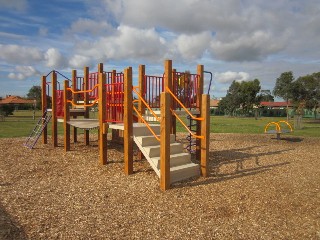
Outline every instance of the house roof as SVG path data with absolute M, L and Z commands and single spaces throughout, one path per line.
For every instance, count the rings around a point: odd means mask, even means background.
M 220 100 L 212 99 L 210 99 L 210 107 L 218 107 L 218 102 L 219 104 Z
M 288 105 L 290 107 L 292 107 L 293 106 L 291 102 L 286 103 L 288 102 L 262 102 L 259 104 L 263 107 L 286 107 Z
M 34 100 L 30 99 L 25 99 L 18 96 L 14 96 L 10 95 L 9 97 L 8 95 L 5 99 L 1 100 L 0 99 L 0 104 L 33 104 L 34 102 Z

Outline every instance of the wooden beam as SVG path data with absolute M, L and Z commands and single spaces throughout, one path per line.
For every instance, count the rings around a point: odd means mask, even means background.
M 102 72 L 100 72 L 98 78 L 99 76 L 99 101 L 98 105 L 99 111 L 99 163 L 103 165 L 107 164 L 107 132 L 108 126 L 106 122 L 106 93 L 106 85 L 105 87 L 106 81 L 106 74 Z
M 89 67 L 84 67 L 84 90 L 89 90 Z M 84 137 L 85 145 L 89 145 L 89 130 L 84 130 Z M 88 93 L 84 93 L 84 104 L 89 104 L 89 95 Z M 89 107 L 84 107 L 85 111 L 84 116 L 84 118 L 89 118 Z
M 197 85 L 196 94 L 196 105 L 199 110 L 200 112 L 201 110 L 202 99 L 201 98 L 203 93 L 204 79 L 204 66 L 202 65 L 198 65 L 197 68 L 197 74 L 199 77 Z M 197 159 L 201 159 L 201 146 L 200 148 L 201 143 L 200 139 L 196 139 L 196 157 Z M 201 135 L 201 122 L 199 121 L 197 121 L 197 135 Z
M 104 69 L 103 71 L 103 63 L 99 63 L 98 66 L 98 73 L 103 73 Z
M 72 70 L 72 87 L 73 91 L 77 91 L 78 90 L 77 87 L 77 72 L 76 70 Z M 77 128 L 75 127 L 73 127 L 73 141 L 76 142 L 77 142 Z M 78 101 L 78 95 L 73 93 L 72 94 L 72 100 L 75 105 Z M 77 118 L 77 116 L 73 116 L 73 118 Z
M 201 117 L 205 120 L 201 121 L 201 136 L 204 136 L 204 139 L 201 139 L 201 158 L 200 162 L 201 168 L 201 175 L 205 177 L 209 176 L 208 175 L 208 171 L 209 151 L 210 128 L 210 96 L 207 94 L 202 94 L 202 100 Z
M 165 64 L 164 62 L 165 67 L 164 84 L 164 90 L 162 91 L 166 92 L 166 88 L 168 88 L 172 91 L 173 91 L 172 80 L 172 60 L 165 60 Z M 170 130 L 170 131 L 172 134 L 174 130 L 172 121 L 170 121 L 167 126 Z M 172 108 L 172 100 L 170 103 L 169 109 Z M 172 120 L 172 117 L 170 117 L 170 120 Z M 161 100 L 160 103 L 161 105 Z
M 138 79 L 139 83 L 138 88 L 139 86 L 139 92 L 142 97 L 145 97 L 145 65 L 139 65 L 139 75 Z M 138 110 L 141 115 L 144 115 L 145 113 L 145 106 L 141 100 L 142 99 L 139 99 L 138 106 Z M 139 122 L 142 122 L 140 118 L 139 117 Z
M 171 101 L 171 96 L 169 93 L 163 92 L 161 94 L 160 105 L 161 111 L 160 134 L 160 188 L 164 191 L 170 188 L 170 128 L 167 126 L 170 126 L 171 118 L 171 113 L 170 109 Z
M 130 67 L 126 69 L 125 68 L 124 75 L 124 163 L 125 161 L 124 171 L 126 175 L 129 175 L 133 173 L 133 116 L 132 95 L 132 68 Z
M 44 115 L 47 110 L 47 89 L 46 80 L 46 76 L 42 76 L 41 82 L 42 86 L 42 93 L 41 97 L 42 103 L 42 116 Z M 43 128 L 42 138 L 42 142 L 43 144 L 47 144 L 47 126 L 45 126 L 44 130 Z
M 68 80 L 65 80 L 64 83 L 64 124 L 64 150 L 66 151 L 70 151 L 70 126 L 68 123 L 69 120 L 70 122 L 70 103 L 68 103 L 69 97 L 68 98 L 68 93 L 69 93 L 67 89 L 69 88 L 69 84 Z
M 52 133 L 53 147 L 57 147 L 58 145 L 58 141 L 57 124 L 57 108 L 56 110 L 57 98 L 56 96 L 57 92 L 57 75 L 55 71 L 53 71 L 52 74 L 51 84 L 52 86 L 52 124 Z

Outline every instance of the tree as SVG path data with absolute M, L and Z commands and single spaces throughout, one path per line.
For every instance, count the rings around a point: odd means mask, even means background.
M 256 79 L 252 81 L 247 81 L 241 82 L 241 87 L 240 91 L 241 95 L 241 102 L 242 108 L 244 113 L 248 114 L 249 112 L 253 110 L 254 106 L 256 106 L 260 104 L 261 97 L 257 94 L 259 93 L 261 88 L 260 83 L 261 82 L 257 79 Z
M 36 106 L 38 109 L 41 108 L 41 94 L 42 96 L 41 86 L 32 86 L 29 90 L 28 94 L 27 92 L 27 97 L 30 99 L 36 100 Z
M 261 88 L 259 79 L 256 79 L 252 81 L 247 81 L 241 82 L 233 81 L 228 90 L 226 97 L 222 98 L 222 99 L 219 103 L 219 109 L 223 111 L 228 114 L 233 115 L 235 114 L 235 110 L 241 107 L 244 114 L 247 114 L 253 110 L 255 106 L 259 105 L 261 97 L 258 94 Z
M 235 114 L 235 110 L 240 107 L 241 101 L 241 96 L 240 92 L 241 84 L 238 82 L 234 80 L 230 86 L 227 92 L 226 97 L 223 97 L 221 101 L 219 103 L 219 109 L 225 112 L 225 114 L 228 114 L 232 116 Z
M 261 90 L 260 93 L 261 101 L 268 102 L 274 102 L 274 97 L 272 95 L 270 90 Z
M 289 115 L 288 108 L 289 100 L 292 99 L 293 95 L 292 94 L 292 90 L 294 78 L 292 71 L 288 71 L 290 72 L 285 72 L 280 75 L 281 76 L 277 78 L 275 87 L 273 91 L 274 96 L 280 97 L 284 99 L 287 103 L 287 120 L 289 120 Z
M 317 109 L 319 107 L 320 99 L 320 72 L 317 73 L 313 73 L 312 75 L 308 75 L 300 77 L 295 81 L 293 85 L 292 92 L 293 97 L 292 98 L 295 103 L 299 106 L 303 105 L 306 109 L 313 110 L 316 119 Z

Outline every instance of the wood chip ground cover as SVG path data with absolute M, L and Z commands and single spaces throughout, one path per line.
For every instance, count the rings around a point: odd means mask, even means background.
M 91 136 L 91 146 L 84 146 L 83 142 L 71 145 L 72 151 L 65 153 L 62 146 L 54 149 L 49 145 L 37 144 L 36 149 L 30 150 L 22 146 L 24 139 L 10 138 L 0 140 L 0 239 L 320 239 L 320 167 L 319 138 L 298 138 L 288 136 L 279 141 L 269 135 L 210 134 L 210 175 L 207 179 L 199 178 L 174 184 L 169 191 L 163 192 L 159 189 L 159 180 L 146 161 L 135 160 L 134 165 L 135 174 L 126 177 L 123 172 L 123 153 L 122 146 L 113 143 L 109 144 L 108 157 L 110 161 L 105 167 L 98 164 L 98 152 L 96 136 Z M 182 135 L 177 136 L 183 142 Z M 61 145 L 64 139 L 59 139 Z

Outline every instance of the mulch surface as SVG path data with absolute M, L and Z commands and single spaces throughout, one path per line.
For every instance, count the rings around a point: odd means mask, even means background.
M 65 153 L 62 146 L 54 149 L 49 145 L 37 144 L 35 149 L 31 150 L 23 147 L 24 139 L 18 138 L 0 139 L 0 239 L 320 239 L 320 139 L 283 136 L 282 140 L 277 140 L 271 135 L 210 134 L 210 150 L 209 177 L 175 183 L 169 191 L 162 192 L 159 187 L 159 179 L 145 160 L 134 160 L 134 175 L 126 176 L 123 172 L 123 146 L 113 143 L 109 144 L 108 158 L 110 162 L 104 166 L 98 165 L 98 149 L 96 136 L 92 136 L 91 146 L 84 146 L 83 141 L 71 145 L 72 151 Z M 64 139 L 59 139 L 61 145 Z

